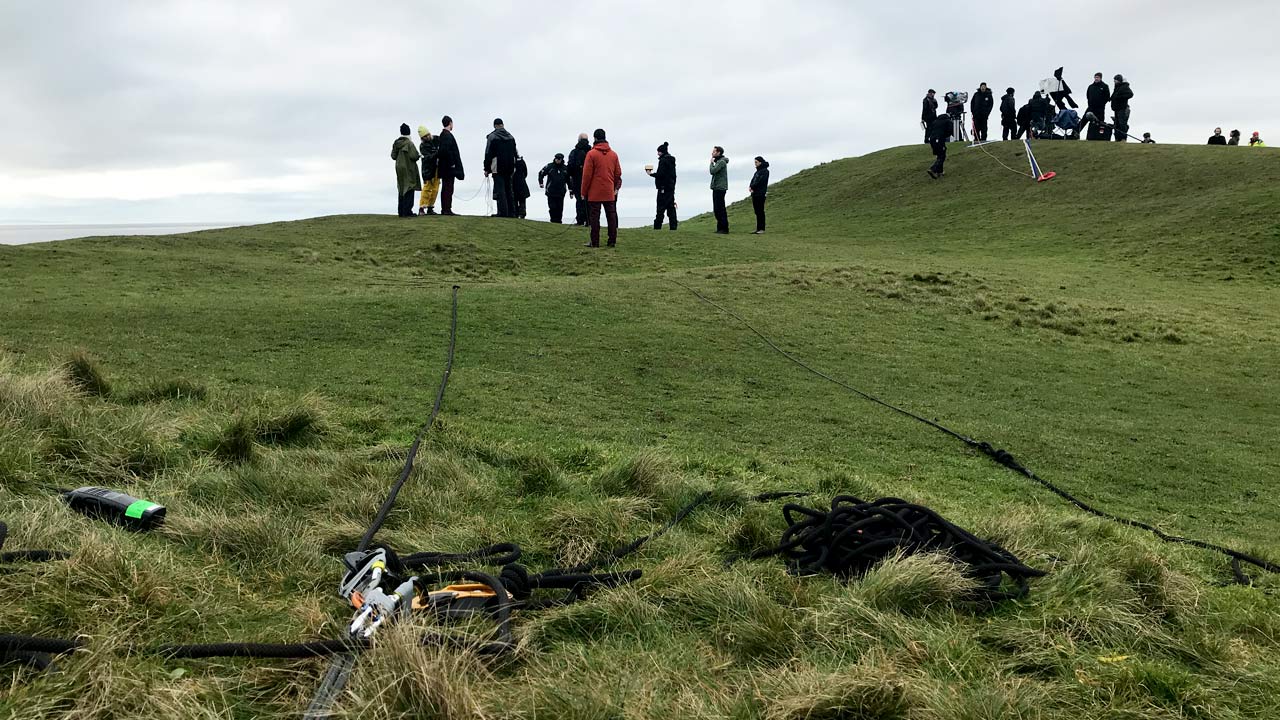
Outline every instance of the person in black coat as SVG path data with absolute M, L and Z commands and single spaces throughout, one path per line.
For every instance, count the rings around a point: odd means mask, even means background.
M 935 158 L 934 162 L 927 172 L 930 177 L 936 180 L 943 176 L 947 150 L 947 143 L 954 131 L 954 121 L 948 116 L 943 116 L 935 119 L 929 126 L 927 137 Z
M 925 142 L 928 143 L 928 129 L 933 120 L 937 118 L 938 102 L 936 99 L 934 89 L 929 89 L 922 103 L 922 108 L 921 125 L 925 132 L 926 137 Z
M 754 160 L 756 169 L 749 186 L 749 190 L 757 222 L 757 228 L 753 234 L 760 235 L 765 233 L 766 220 L 765 205 L 769 181 L 769 163 L 761 156 L 756 156 Z
M 1016 114 L 1017 131 L 1014 139 L 1020 139 L 1025 135 L 1032 135 L 1031 128 L 1033 121 L 1033 113 L 1031 103 L 1029 102 L 1021 107 Z
M 465 179 L 464 169 L 456 140 L 453 136 L 453 119 L 447 115 L 442 118 L 442 131 L 438 137 L 439 141 L 438 171 L 441 182 L 441 215 L 448 216 L 453 216 L 452 203 L 454 192 L 455 181 Z
M 1207 144 L 1212 145 L 1227 146 L 1227 138 L 1222 133 L 1222 128 L 1218 127 L 1213 131 L 1213 135 L 1209 137 Z
M 677 180 L 676 159 L 669 152 L 669 143 L 665 142 L 657 147 L 658 163 L 656 171 L 650 171 L 650 175 L 654 178 L 657 193 L 656 212 L 653 229 L 660 230 L 666 215 L 670 229 L 674 231 L 678 228 L 674 195 Z
M 1129 84 L 1120 73 L 1114 77 L 1115 84 L 1111 96 L 1111 106 L 1114 117 L 1114 126 L 1113 139 L 1118 142 L 1127 142 L 1128 136 L 1130 113 L 1129 101 L 1135 96 Z
M 988 87 L 987 83 L 982 82 L 970 102 L 970 110 L 973 116 L 975 142 L 986 142 L 988 133 L 988 119 L 994 107 L 993 93 Z
M 528 167 L 522 156 L 517 156 L 513 176 L 513 197 L 515 201 L 515 209 L 514 216 L 523 219 L 527 216 L 527 199 L 532 195 L 527 181 L 528 175 Z
M 1068 106 L 1073 109 L 1077 109 L 1078 105 L 1071 96 L 1071 90 L 1069 86 L 1065 81 L 1063 77 L 1064 68 L 1060 67 L 1054 71 L 1054 79 L 1056 82 L 1056 89 L 1050 92 L 1050 96 L 1056 105 L 1059 111 L 1065 110 Z
M 1017 108 L 1015 96 L 1015 89 L 1010 86 L 1002 98 L 1000 107 L 1002 126 L 1002 140 L 1010 140 L 1018 138 Z
M 503 121 L 499 118 L 493 121 L 494 130 L 486 138 L 484 161 L 484 169 L 486 177 L 492 176 L 494 192 L 497 203 L 497 216 L 508 218 L 516 216 L 514 189 L 514 177 L 517 159 L 519 155 L 515 138 L 505 129 Z
M 550 222 L 557 224 L 562 224 L 565 196 L 571 181 L 563 153 L 557 153 L 552 162 L 543 167 L 538 174 L 538 183 L 540 188 L 545 188 L 545 193 L 547 198 Z
M 592 149 L 586 133 L 581 133 L 578 138 L 577 143 L 568 156 L 567 163 L 567 168 L 570 175 L 569 194 L 575 201 L 575 226 L 586 226 L 588 205 L 581 193 L 581 183 L 584 165 L 588 152 Z
M 1043 95 L 1040 91 L 1037 91 L 1029 103 L 1031 115 L 1032 137 L 1036 137 L 1036 133 L 1048 131 L 1051 118 L 1052 108 L 1053 106 L 1049 99 Z
M 1091 113 L 1097 120 L 1091 123 L 1087 135 L 1088 140 L 1107 140 L 1103 133 L 1102 125 L 1102 119 L 1106 117 L 1106 110 L 1111 97 L 1110 87 L 1104 82 L 1102 73 L 1098 72 L 1094 76 L 1094 80 L 1087 90 L 1086 94 L 1087 104 L 1087 114 Z

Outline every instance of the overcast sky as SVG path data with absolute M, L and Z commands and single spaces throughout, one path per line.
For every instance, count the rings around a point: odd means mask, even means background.
M 724 145 L 731 160 L 731 196 L 745 196 L 754 155 L 769 158 L 776 179 L 817 163 L 917 141 L 920 101 L 927 88 L 972 90 L 984 80 L 999 94 L 1012 84 L 1021 103 L 1059 65 L 1081 101 L 1094 71 L 1126 74 L 1135 90 L 1131 127 L 1162 142 L 1203 143 L 1216 124 L 1280 141 L 1280 96 L 1268 83 L 1280 66 L 1277 0 L 1104 2 L 858 3 L 845 1 L 593 2 L 377 3 L 218 0 L 214 2 L 4 0 L 0 16 L 0 223 L 263 221 L 355 212 L 394 213 L 396 180 L 389 152 L 401 121 L 438 130 L 441 114 L 452 114 L 468 175 L 457 196 L 471 198 L 480 188 L 484 136 L 496 115 L 505 119 L 532 171 L 571 147 L 578 132 L 605 127 L 625 169 L 620 212 L 635 225 L 652 216 L 653 184 L 642 172 L 658 144 L 668 140 L 679 164 L 678 200 L 684 217 L 710 207 L 706 162 L 712 145 Z M 530 217 L 545 218 L 545 204 L 534 185 Z M 486 205 L 479 199 L 459 204 L 463 213 L 483 214 Z

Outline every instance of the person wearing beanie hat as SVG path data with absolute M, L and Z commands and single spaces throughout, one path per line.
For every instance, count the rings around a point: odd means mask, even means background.
M 1011 87 L 1006 89 L 1006 94 L 1002 96 L 1000 108 L 1001 113 L 1002 133 L 1002 140 L 1011 140 L 1016 139 L 1017 133 L 1017 107 L 1014 88 Z
M 729 234 L 729 222 L 725 203 L 728 187 L 728 179 L 727 166 L 729 161 L 722 146 L 714 146 L 711 155 L 709 170 L 711 177 L 710 187 L 713 194 L 713 211 L 717 225 L 716 234 Z
M 1230 133 L 1228 138 L 1227 145 L 1232 146 L 1239 146 L 1241 137 L 1241 132 L 1237 129 L 1233 129 Z
M 400 137 L 395 140 L 391 152 L 391 158 L 396 164 L 398 195 L 398 209 L 397 213 L 399 217 L 414 217 L 412 207 L 414 193 L 420 189 L 422 184 L 417 163 L 421 156 L 409 136 L 411 131 L 408 124 L 400 124 Z
M 769 163 L 761 156 L 755 156 L 754 161 L 756 170 L 750 183 L 749 190 L 757 221 L 757 228 L 753 234 L 760 235 L 764 234 L 766 221 L 765 210 L 765 203 L 769 181 Z
M 608 225 L 608 247 L 616 246 L 618 232 L 617 197 L 622 185 L 622 173 L 619 159 L 608 143 L 604 129 L 596 129 L 594 133 L 595 141 L 584 162 L 581 184 L 581 193 L 588 203 L 588 221 L 590 229 L 590 240 L 586 246 L 596 248 L 600 247 L 600 214 L 604 211 Z
M 1110 102 L 1113 113 L 1113 139 L 1118 142 L 1127 142 L 1130 116 L 1130 109 L 1129 102 L 1135 96 L 1129 84 L 1121 74 L 1115 74 L 1115 83 Z
M 517 216 L 516 201 L 514 191 L 514 178 L 519 154 L 515 138 L 506 130 L 502 120 L 498 118 L 493 121 L 494 130 L 486 137 L 484 161 L 484 169 L 486 177 L 492 176 L 498 217 L 511 218 Z
M 994 102 L 992 90 L 988 86 L 986 82 L 982 82 L 970 101 L 970 109 L 973 119 L 975 142 L 988 142 L 988 119 L 994 107 Z
M 669 222 L 670 229 L 674 231 L 678 228 L 674 195 L 677 180 L 676 163 L 675 157 L 669 153 L 669 142 L 664 142 L 657 148 L 658 164 L 656 171 L 648 166 L 645 171 L 654 178 L 657 195 L 656 205 L 657 209 L 653 229 L 659 231 L 664 223 L 664 215 Z
M 420 195 L 418 215 L 435 215 L 434 204 L 439 192 L 441 181 L 439 175 L 439 140 L 433 136 L 425 125 L 420 125 L 418 129 L 420 140 L 419 150 L 421 158 L 422 191 Z
M 1254 147 L 1263 148 L 1267 146 L 1261 137 L 1259 132 L 1255 131 L 1252 135 L 1249 142 L 1249 147 Z
M 552 162 L 543 167 L 538 174 L 538 184 L 540 188 L 545 188 L 548 205 L 550 223 L 562 224 L 566 192 L 569 187 L 571 178 L 563 153 L 556 153 Z
M 567 156 L 566 163 L 570 177 L 569 192 L 570 196 L 575 202 L 575 226 L 587 227 L 588 223 L 588 204 L 582 193 L 582 172 L 591 146 L 586 133 L 580 133 L 575 145 Z

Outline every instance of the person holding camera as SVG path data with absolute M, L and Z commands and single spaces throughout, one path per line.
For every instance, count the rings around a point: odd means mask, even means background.
M 717 224 L 716 234 L 729 234 L 729 224 L 725 200 L 728 188 L 728 180 L 727 171 L 728 159 L 724 154 L 724 149 L 720 146 L 715 146 L 712 151 L 709 170 L 711 177 L 711 188 L 713 196 L 713 209 Z
M 646 168 L 646 172 L 654 179 L 657 192 L 656 213 L 653 229 L 660 230 L 664 221 L 664 215 L 668 218 L 670 230 L 677 230 L 678 224 L 674 195 L 677 180 L 676 159 L 669 152 L 669 143 L 665 142 L 657 147 L 658 161 L 656 171 L 650 166 Z

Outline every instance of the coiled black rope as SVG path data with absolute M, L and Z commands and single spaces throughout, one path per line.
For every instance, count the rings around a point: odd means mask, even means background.
M 1250 578 L 1241 570 L 1241 563 L 1247 563 L 1269 572 L 1280 574 L 1280 566 L 1252 555 L 1210 542 L 1168 534 L 1147 523 L 1119 516 L 1099 509 L 1080 500 L 1062 488 L 1040 477 L 1017 461 L 1008 451 L 996 448 L 989 443 L 977 440 L 867 393 L 821 371 L 790 354 L 736 313 L 677 280 L 668 278 L 670 282 L 688 291 L 705 303 L 735 319 L 779 354 L 794 364 L 819 377 L 863 398 L 929 426 L 962 442 L 971 448 L 984 454 L 995 462 L 1032 480 L 1087 513 L 1112 522 L 1150 532 L 1162 541 L 1187 545 L 1220 553 L 1230 558 L 1233 575 L 1239 584 L 1252 585 Z
M 939 553 L 961 565 L 963 574 L 978 583 L 966 599 L 990 603 L 1026 596 L 1029 578 L 1044 576 L 1045 572 L 1027 566 L 1011 553 L 995 543 L 981 539 L 947 520 L 931 509 L 895 498 L 888 498 L 867 502 L 852 496 L 836 496 L 827 512 L 793 503 L 785 504 L 782 511 L 788 525 L 778 545 L 748 555 L 752 560 L 779 554 L 786 556 L 791 572 L 804 575 L 827 572 L 843 579 L 858 579 L 883 560 L 895 554 Z
M 48 641 L 37 638 L 33 642 L 23 643 L 19 642 L 22 636 L 0 635 L 0 665 L 13 664 L 25 665 L 38 670 L 45 670 L 52 667 L 52 656 L 66 651 L 69 647 L 65 641 Z M 68 554 L 60 551 L 42 550 L 22 550 L 14 551 L 0 552 L 0 564 L 17 563 L 37 563 L 54 561 L 68 558 Z M 8 536 L 8 525 L 0 521 L 0 549 L 2 549 Z M 0 572 L 6 572 L 9 568 L 4 568 Z

